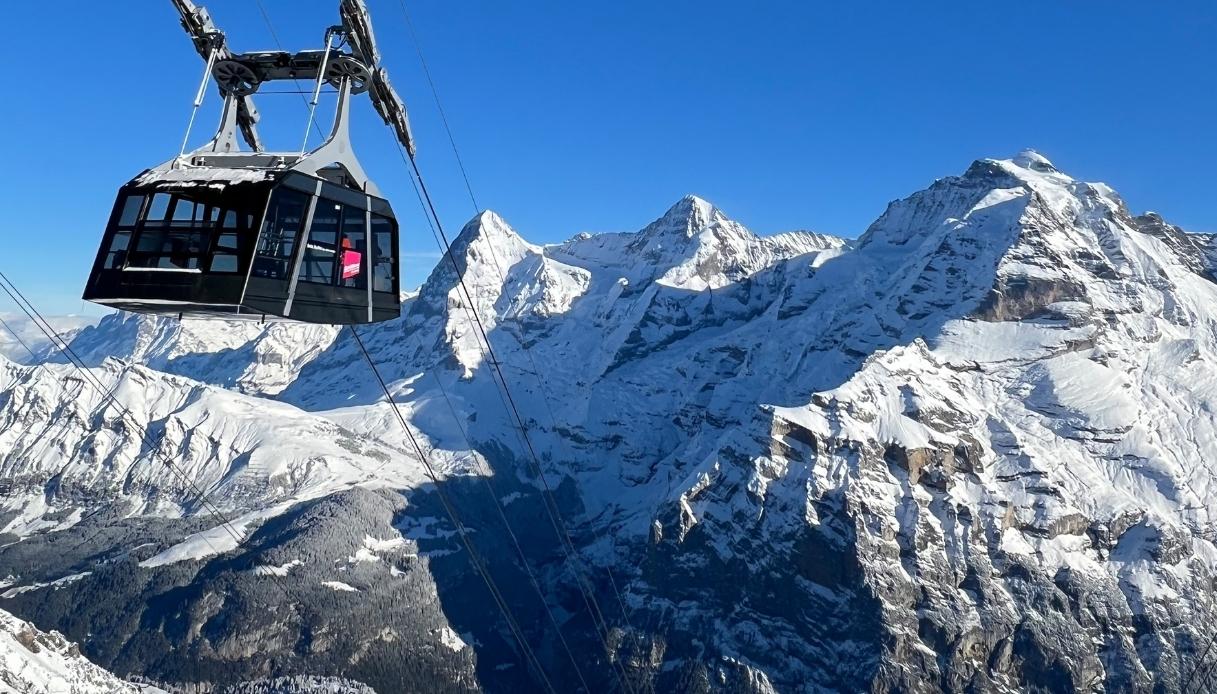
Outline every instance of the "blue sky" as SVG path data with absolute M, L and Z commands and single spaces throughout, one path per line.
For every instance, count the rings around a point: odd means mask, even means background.
M 687 192 L 706 197 L 760 234 L 803 228 L 856 237 L 893 200 L 966 168 L 973 159 L 1035 147 L 1076 177 L 1113 184 L 1135 210 L 1154 209 L 1186 228 L 1217 231 L 1217 2 L 1067 2 L 1040 0 L 1012 3 L 626 1 L 609 3 L 410 0 L 409 7 L 480 204 L 498 211 L 532 242 L 553 242 L 581 231 L 635 230 Z M 7 134 L 9 252 L 2 268 L 48 313 L 81 312 L 79 297 L 116 189 L 131 176 L 176 154 L 203 65 L 180 29 L 170 0 L 113 3 L 15 3 L 6 11 L 12 26 L 38 27 L 35 61 L 23 42 L 8 42 L 9 64 L 30 64 L 32 72 L 14 79 L 1 118 Z M 473 212 L 396 0 L 368 0 L 387 65 L 411 112 L 425 174 L 452 234 Z M 403 218 L 408 282 L 418 283 L 435 263 L 435 249 L 389 136 L 367 104 L 360 103 L 353 134 L 360 157 Z M 281 40 L 290 50 L 320 45 L 323 28 L 336 20 L 336 0 L 263 0 Z M 236 51 L 275 47 L 269 29 L 251 0 L 205 1 Z M 304 131 L 306 112 L 297 95 L 267 95 L 258 99 L 269 144 L 295 149 Z M 205 141 L 215 123 L 219 99 L 210 91 L 192 140 Z

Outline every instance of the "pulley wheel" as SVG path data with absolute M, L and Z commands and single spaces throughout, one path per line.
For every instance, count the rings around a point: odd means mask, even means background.
M 260 81 L 254 71 L 243 63 L 233 60 L 220 60 L 213 66 L 213 75 L 222 92 L 226 94 L 232 94 L 239 97 L 246 96 L 254 93 L 260 85 Z
M 350 80 L 352 94 L 358 94 L 366 91 L 371 80 L 371 75 L 367 67 L 357 60 L 344 56 L 333 59 L 327 66 L 325 78 L 328 84 L 337 88 L 344 78 Z

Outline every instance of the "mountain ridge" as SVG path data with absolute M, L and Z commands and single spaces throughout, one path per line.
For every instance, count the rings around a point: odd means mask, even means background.
M 533 447 L 595 590 L 610 608 L 615 658 L 638 682 L 673 691 L 922 691 L 1108 689 L 1177 691 L 1198 662 L 1205 617 L 1217 611 L 1206 590 L 1217 564 L 1208 491 L 1217 481 L 1217 353 L 1213 237 L 1188 234 L 1153 214 L 1134 216 L 1110 186 L 1075 181 L 1037 152 L 984 160 L 890 205 L 856 242 L 818 235 L 760 238 L 704 200 L 687 196 L 640 232 L 579 237 L 550 247 L 529 244 L 495 213 L 484 212 L 464 227 L 452 246 L 462 280 L 443 260 L 396 321 L 359 330 L 395 394 L 388 405 L 346 331 L 286 325 L 253 328 L 113 316 L 75 339 L 92 362 L 117 354 L 153 367 L 103 359 L 97 367 L 132 402 L 159 391 L 140 423 L 165 434 L 166 451 L 188 453 L 200 480 L 254 537 L 218 555 L 195 551 L 210 523 L 165 487 L 168 528 L 133 558 L 135 576 L 175 577 L 200 595 L 180 605 L 181 614 L 198 615 L 218 572 L 233 564 L 272 567 L 289 586 L 342 583 L 374 602 L 401 571 L 437 611 L 425 615 L 482 644 L 474 662 L 427 661 L 459 682 L 492 689 L 510 653 L 493 621 L 473 619 L 453 596 L 468 565 L 437 522 L 431 494 L 393 418 L 398 407 L 440 462 L 442 482 L 480 522 L 481 543 L 502 572 L 519 568 L 478 487 L 487 480 L 517 523 L 546 504 L 529 458 Z M 134 510 L 103 532 L 160 519 L 128 472 L 98 474 L 90 456 L 103 439 L 134 462 L 142 451 L 130 432 L 90 434 L 90 425 L 115 421 L 90 399 L 58 393 L 34 368 L 0 364 L 0 422 L 0 451 L 0 477 L 26 474 L 4 521 L 28 552 L 75 528 L 80 508 L 123 488 Z M 578 642 L 579 662 L 606 677 L 558 546 L 542 522 L 529 530 L 528 553 Z M 268 465 L 257 494 L 212 469 L 223 458 L 191 446 L 191 437 L 252 457 L 316 448 L 289 465 Z M 504 405 L 468 310 L 480 316 L 530 435 L 524 443 Z M 323 538 L 291 518 L 333 518 L 346 513 L 366 537 Z M 26 613 L 57 625 L 67 615 L 35 588 L 14 599 Z M 104 568 L 66 556 L 44 575 L 18 576 L 26 587 Z M 278 550 L 283 523 L 315 541 L 323 562 Z M 71 424 L 49 452 L 33 446 L 30 433 L 55 418 Z M 373 560 L 382 542 L 399 542 L 428 561 Z M 233 642 L 232 635 L 188 632 L 192 649 Z M 284 440 L 258 427 L 270 417 L 299 424 Z M 394 622 L 383 625 L 404 642 L 430 638 Z M 0 572 L 17 565 L 16 550 L 0 550 Z M 86 590 L 101 577 L 88 576 L 55 592 Z M 351 635 L 369 648 L 380 642 L 374 630 Z M 154 579 L 132 602 L 157 601 Z M 556 656 L 546 663 L 566 679 L 573 675 Z M 537 626 L 533 638 L 554 648 L 553 635 Z M 38 367 L 70 380 L 66 365 Z M 79 458 L 67 468 L 55 462 L 62 451 Z M 233 583 L 256 596 L 253 577 Z M 306 629 L 290 619 L 268 630 Z

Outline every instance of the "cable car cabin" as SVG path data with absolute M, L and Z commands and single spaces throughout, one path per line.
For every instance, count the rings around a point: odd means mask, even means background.
M 322 324 L 361 324 L 388 320 L 400 316 L 397 221 L 356 158 L 349 137 L 350 97 L 364 93 L 411 158 L 415 151 L 406 110 L 381 65 L 364 0 L 340 0 L 341 25 L 326 29 L 324 50 L 233 53 L 205 10 L 189 0 L 173 0 L 188 34 L 207 66 L 194 103 L 196 112 L 213 77 L 224 100 L 219 127 L 211 141 L 187 154 L 189 124 L 179 155 L 139 175 L 119 190 L 83 299 L 133 312 L 188 316 L 275 318 Z M 308 128 L 312 124 L 322 86 L 328 84 L 338 93 L 332 131 L 318 148 L 307 151 L 308 135 L 297 152 L 266 152 L 256 127 L 259 117 L 251 96 L 267 81 L 300 79 L 314 81 Z M 239 148 L 238 131 L 250 150 Z
M 282 318 L 309 323 L 358 324 L 382 321 L 399 317 L 399 277 L 396 221 L 387 200 L 334 183 L 344 178 L 336 167 L 318 171 L 322 178 L 290 170 L 201 168 L 150 170 L 120 189 L 83 299 L 131 312 L 191 316 Z

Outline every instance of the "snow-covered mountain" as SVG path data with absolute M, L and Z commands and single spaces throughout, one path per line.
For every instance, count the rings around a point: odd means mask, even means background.
M 161 689 L 125 682 L 99 668 L 81 655 L 77 646 L 55 632 L 44 633 L 28 623 L 0 610 L 0 694 L 27 694 L 35 692 L 69 692 L 76 694 L 164 694 Z
M 512 691 L 536 686 L 442 509 L 453 502 L 545 669 L 561 691 L 619 688 L 662 691 L 1176 691 L 1210 665 L 1200 657 L 1213 624 L 1217 461 L 1217 239 L 1180 230 L 1152 212 L 1134 216 L 1109 186 L 1073 180 L 1036 152 L 1008 159 L 983 160 L 892 205 L 856 242 L 803 231 L 760 238 L 703 199 L 687 197 L 638 233 L 581 235 L 551 247 L 529 244 L 492 211 L 471 220 L 452 244 L 456 268 L 442 261 L 394 322 L 359 329 L 400 407 L 445 477 L 430 485 L 348 330 L 313 326 L 185 321 L 114 314 L 76 337 L 73 347 L 132 412 L 124 418 L 64 363 L 0 364 L 0 484 L 8 488 L 1 529 L 22 541 L 0 549 L 0 573 L 14 573 L 0 606 L 79 640 L 85 653 L 121 673 L 139 673 L 161 681 L 226 683 L 282 675 L 348 676 L 388 692 L 425 679 L 436 691 Z M 577 552 L 549 525 L 537 462 Z M 587 586 L 612 629 L 600 635 L 577 586 Z M 105 587 L 124 607 L 83 601 Z M 234 522 L 218 526 L 199 492 Z M 483 348 L 473 314 L 488 333 L 494 354 Z
M 54 350 L 51 342 L 35 323 L 21 313 L 0 313 L 0 357 L 20 363 L 32 363 L 47 358 Z M 63 339 L 70 342 L 83 330 L 96 323 L 101 317 L 71 315 L 47 316 L 46 319 L 52 330 Z

